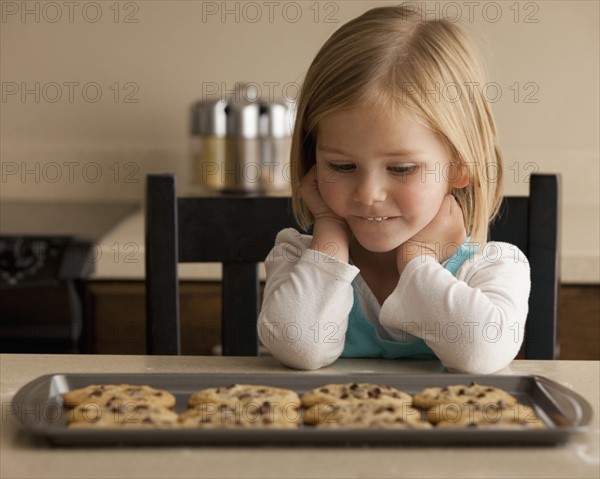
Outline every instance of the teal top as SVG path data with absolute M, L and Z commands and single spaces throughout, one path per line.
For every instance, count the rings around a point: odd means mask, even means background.
M 352 283 L 354 294 L 354 300 L 352 309 L 349 315 L 349 323 L 345 338 L 345 344 L 341 357 L 352 358 L 373 358 L 396 359 L 402 358 L 421 359 L 431 359 L 437 357 L 422 339 L 412 336 L 409 341 L 400 342 L 381 338 L 375 325 L 368 320 L 361 308 L 358 297 L 356 280 Z M 444 268 L 449 271 L 455 276 L 460 267 L 474 252 L 468 245 L 469 237 L 444 265 Z

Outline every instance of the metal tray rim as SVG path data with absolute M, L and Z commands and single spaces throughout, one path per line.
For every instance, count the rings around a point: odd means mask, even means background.
M 342 443 L 349 444 L 375 444 L 400 443 L 429 444 L 434 443 L 451 444 L 504 444 L 517 442 L 527 444 L 555 444 L 565 442 L 572 434 L 585 432 L 593 414 L 591 405 L 579 394 L 546 377 L 538 375 L 505 375 L 435 374 L 351 373 L 324 375 L 312 375 L 277 373 L 232 372 L 222 373 L 112 373 L 52 373 L 37 377 L 21 387 L 12 399 L 13 404 L 28 404 L 34 391 L 59 377 L 83 379 L 89 378 L 89 384 L 116 378 L 129 377 L 128 382 L 151 384 L 160 378 L 179 379 L 227 380 L 248 377 L 254 383 L 281 380 L 291 383 L 290 388 L 294 389 L 294 383 L 305 381 L 321 384 L 325 384 L 336 378 L 340 383 L 352 378 L 369 378 L 371 382 L 384 382 L 386 378 L 397 381 L 425 381 L 430 385 L 458 384 L 468 381 L 497 384 L 501 382 L 524 381 L 541 388 L 551 402 L 555 400 L 548 388 L 554 388 L 554 394 L 558 394 L 577 406 L 581 412 L 578 423 L 563 425 L 549 425 L 548 429 L 519 431 L 511 430 L 391 430 L 379 429 L 371 430 L 341 429 L 327 430 L 310 428 L 293 430 L 255 430 L 183 429 L 75 430 L 49 426 L 26 420 L 19 421 L 21 429 L 30 434 L 44 438 L 53 445 L 127 445 L 144 444 L 163 445 L 186 444 L 221 445 L 234 444 L 259 445 L 274 441 L 289 444 L 301 443 L 320 444 Z

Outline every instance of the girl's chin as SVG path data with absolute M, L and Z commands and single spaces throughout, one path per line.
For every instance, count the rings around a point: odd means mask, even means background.
M 412 225 L 401 225 L 394 221 L 394 223 L 368 223 L 364 220 L 357 222 L 348 222 L 353 235 L 356 241 L 366 250 L 375 253 L 388 253 L 396 249 L 415 235 L 422 228 Z
M 362 238 L 359 236 L 355 235 L 356 240 L 360 245 L 363 248 L 368 251 L 375 253 L 387 253 L 397 249 L 402 243 L 400 243 L 396 240 L 392 241 L 388 241 L 369 238 Z

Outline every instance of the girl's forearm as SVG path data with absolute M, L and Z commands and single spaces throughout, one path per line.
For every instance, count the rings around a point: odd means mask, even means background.
M 313 237 L 310 245 L 310 249 L 320 252 L 338 260 L 345 262 L 349 262 L 349 249 L 350 231 L 348 226 L 343 220 L 339 220 L 332 218 L 323 218 L 317 220 L 313 228 Z
M 276 244 L 265 263 L 267 276 L 262 305 L 257 327 L 263 345 L 282 363 L 297 369 L 316 369 L 330 364 L 342 354 L 349 313 L 353 304 L 353 293 L 352 282 L 358 273 L 358 268 L 319 252 L 309 249 L 311 239 L 290 228 L 277 235 Z
M 407 333 L 424 340 L 449 370 L 480 374 L 493 373 L 504 367 L 517 355 L 523 340 L 524 327 L 527 315 L 530 286 L 530 271 L 525 256 L 511 245 L 495 242 L 494 255 L 474 255 L 464 263 L 455 276 L 432 258 L 426 257 L 414 259 L 408 264 L 395 289 L 382 306 L 380 314 L 380 323 L 396 341 L 405 341 Z

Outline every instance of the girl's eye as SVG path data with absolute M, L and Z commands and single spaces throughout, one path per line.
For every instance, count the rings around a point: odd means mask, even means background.
M 355 165 L 350 163 L 344 164 L 334 163 L 330 163 L 329 166 L 332 170 L 336 171 L 345 172 L 352 171 L 355 167 Z
M 402 175 L 414 173 L 413 172 L 417 170 L 417 165 L 411 164 L 409 165 L 395 166 L 389 167 L 390 171 L 396 174 L 404 174 Z

